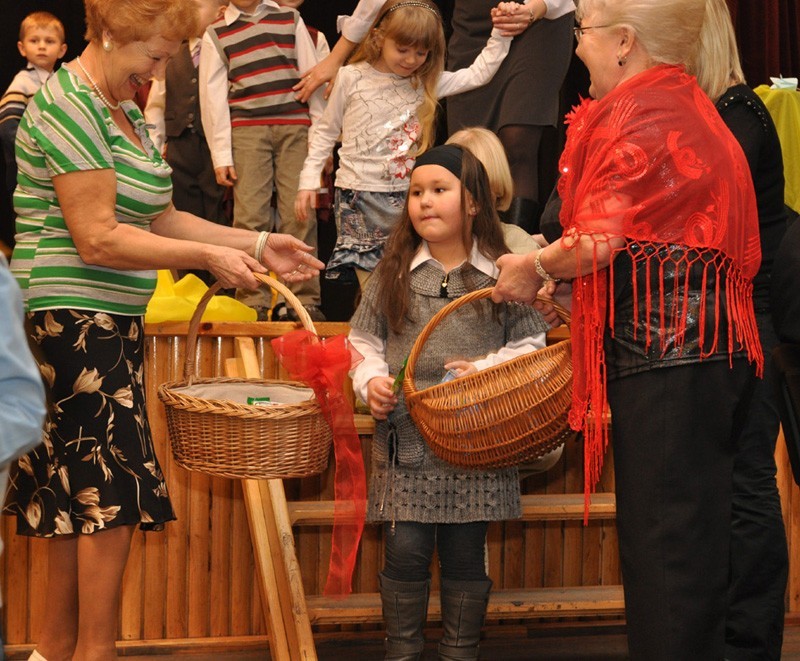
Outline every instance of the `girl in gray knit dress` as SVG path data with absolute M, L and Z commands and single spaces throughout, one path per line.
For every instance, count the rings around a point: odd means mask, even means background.
M 392 385 L 413 343 L 428 320 L 450 300 L 495 283 L 498 273 L 494 261 L 507 251 L 484 167 L 470 152 L 452 144 L 430 150 L 417 159 L 402 219 L 388 240 L 384 257 L 364 290 L 362 300 L 351 322 L 350 339 L 366 359 L 352 373 L 355 392 L 368 404 L 377 424 L 372 456 L 368 519 L 384 524 L 385 559 L 380 581 L 386 637 L 386 659 L 418 659 L 424 647 L 423 629 L 428 602 L 431 559 L 437 546 L 440 564 L 443 638 L 439 646 L 439 659 L 477 659 L 479 639 L 491 585 L 485 570 L 484 550 L 488 522 L 520 516 L 520 497 L 517 469 L 471 470 L 449 465 L 433 455 L 410 418 L 401 394 Z M 431 336 L 415 368 L 416 385 L 423 389 L 441 381 L 448 369 L 460 376 L 544 346 L 547 324 L 533 308 L 514 304 L 498 306 L 482 299 L 449 315 Z

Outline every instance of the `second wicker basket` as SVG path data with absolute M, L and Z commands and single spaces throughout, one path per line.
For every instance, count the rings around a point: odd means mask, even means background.
M 417 391 L 414 381 L 415 364 L 428 338 L 442 319 L 464 305 L 491 295 L 492 287 L 472 292 L 453 301 L 440 310 L 427 324 L 411 349 L 407 362 L 403 387 L 409 412 L 435 455 L 452 464 L 469 468 L 496 468 L 521 464 L 535 459 L 555 449 L 573 435 L 567 420 L 571 399 L 572 371 L 570 340 L 566 340 L 469 375 Z M 556 310 L 565 322 L 569 323 L 569 313 L 557 305 Z

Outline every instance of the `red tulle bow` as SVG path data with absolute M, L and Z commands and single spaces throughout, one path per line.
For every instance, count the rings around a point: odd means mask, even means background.
M 350 593 L 357 552 L 364 525 L 366 506 L 366 479 L 360 441 L 355 426 L 352 407 L 344 394 L 345 379 L 349 370 L 364 358 L 352 347 L 344 334 L 324 339 L 306 330 L 297 330 L 272 340 L 273 351 L 292 379 L 300 381 L 312 388 L 333 434 L 336 467 L 334 485 L 335 500 L 332 542 L 328 576 L 324 594 L 343 596 Z

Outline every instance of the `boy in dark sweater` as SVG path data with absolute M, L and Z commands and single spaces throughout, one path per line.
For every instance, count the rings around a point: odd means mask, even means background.
M 153 80 L 144 113 L 152 139 L 173 170 L 173 202 L 176 208 L 220 224 L 231 224 L 223 209 L 224 189 L 217 183 L 200 116 L 198 65 L 203 34 L 208 26 L 220 17 L 228 4 L 227 0 L 197 0 L 200 19 L 200 32 L 196 37 L 184 42 L 175 57 L 167 64 L 165 80 Z

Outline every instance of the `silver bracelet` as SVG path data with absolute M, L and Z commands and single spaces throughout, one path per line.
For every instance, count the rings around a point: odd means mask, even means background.
M 541 263 L 540 258 L 543 249 L 540 249 L 535 257 L 534 266 L 537 273 L 545 282 L 550 281 L 554 281 L 558 283 L 559 279 L 552 276 L 545 270 Z
M 268 239 L 270 235 L 270 231 L 260 231 L 255 244 L 254 253 L 254 257 L 257 261 L 261 262 L 261 257 L 264 248 L 267 244 Z

